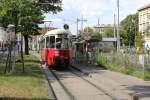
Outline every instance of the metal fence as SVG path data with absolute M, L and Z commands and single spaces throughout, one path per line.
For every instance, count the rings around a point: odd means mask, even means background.
M 7 51 L 1 50 L 0 53 L 0 74 L 3 73 L 4 73 L 4 68 L 6 63 L 7 55 Z
M 7 52 L 5 51 L 0 51 L 0 64 L 2 64 L 6 62 Z
M 141 55 L 126 53 L 119 53 L 121 52 L 117 53 L 119 52 L 111 53 L 103 53 L 101 52 L 98 56 L 100 57 L 99 60 L 103 60 L 104 57 L 106 60 L 106 62 L 105 63 L 120 67 L 124 67 L 130 69 L 128 70 L 138 71 L 142 71 L 144 67 L 146 68 L 150 66 L 148 66 L 149 62 L 149 56 L 142 54 Z
M 137 54 L 134 52 L 124 51 L 126 52 L 112 52 L 108 53 L 100 52 L 93 52 L 92 58 L 90 59 L 92 59 L 92 63 L 96 63 L 96 64 L 105 66 L 106 68 L 109 67 L 109 68 L 120 70 L 118 69 L 123 69 L 128 70 L 124 73 L 132 73 L 137 74 L 138 72 L 139 77 L 144 77 L 142 78 L 148 77 L 145 75 L 148 75 L 149 78 L 150 70 L 150 55 L 146 54 Z M 141 75 L 143 76 L 140 76 Z
M 14 68 L 11 66 L 15 66 L 16 58 L 17 54 L 18 56 L 19 50 L 18 45 L 14 44 L 16 45 L 12 45 L 11 48 L 9 46 L 11 45 L 7 45 L 5 48 L 1 49 L 0 50 L 0 74 L 5 72 L 6 67 L 7 68 L 9 68 L 5 66 L 8 66 L 8 64 L 10 63 L 11 65 L 10 64 L 9 67 L 11 67 Z M 9 48 L 11 51 L 11 56 L 9 53 Z M 15 69 L 11 69 L 13 70 Z

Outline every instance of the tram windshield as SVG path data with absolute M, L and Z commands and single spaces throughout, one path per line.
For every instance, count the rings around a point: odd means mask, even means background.
M 56 49 L 68 49 L 69 47 L 68 42 L 68 38 L 56 38 Z

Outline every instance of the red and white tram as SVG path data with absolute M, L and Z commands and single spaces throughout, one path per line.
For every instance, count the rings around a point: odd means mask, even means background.
M 72 57 L 71 53 L 72 55 L 71 46 L 71 32 L 69 30 L 61 29 L 56 29 L 54 30 L 48 31 L 42 38 L 40 42 L 41 46 L 40 44 L 41 51 L 40 54 L 41 52 L 41 57 L 42 61 L 46 63 L 48 66 L 53 68 L 62 66 L 67 67 L 71 65 L 72 63 Z

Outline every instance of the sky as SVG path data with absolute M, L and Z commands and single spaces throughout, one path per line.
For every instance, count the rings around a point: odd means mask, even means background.
M 70 28 L 70 31 L 74 34 L 76 34 L 76 26 L 77 28 L 76 22 L 77 18 L 81 19 L 82 17 L 88 21 L 83 23 L 84 27 L 90 26 L 90 27 L 94 26 L 98 24 L 98 18 L 100 24 L 113 24 L 114 22 L 114 14 L 115 14 L 117 18 L 117 0 L 63 0 L 63 4 L 62 7 L 63 11 L 59 12 L 56 14 L 44 14 L 45 18 L 45 20 L 49 20 L 53 22 L 49 23 L 48 22 L 43 25 L 44 26 L 48 27 L 49 26 L 53 27 L 62 28 L 64 24 L 68 24 Z M 145 5 L 150 4 L 150 0 L 119 0 L 120 2 L 120 17 L 119 15 L 120 21 L 124 19 L 127 15 L 136 13 L 138 9 Z M 79 22 L 79 30 L 81 27 L 81 22 Z

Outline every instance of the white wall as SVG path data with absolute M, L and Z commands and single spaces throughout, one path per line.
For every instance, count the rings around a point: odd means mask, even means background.
M 0 27 L 0 42 L 6 42 L 8 38 L 8 34 L 7 33 L 4 29 L 5 28 Z

